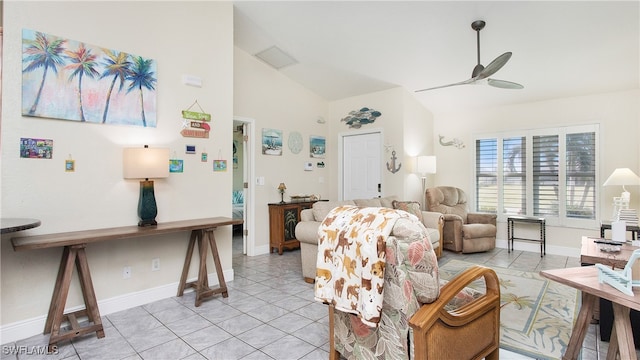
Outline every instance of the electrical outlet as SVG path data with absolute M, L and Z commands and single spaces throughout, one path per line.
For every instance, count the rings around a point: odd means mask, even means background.
M 159 271 L 160 269 L 160 259 L 158 258 L 154 258 L 153 260 L 152 258 L 151 270 L 154 271 Z
M 131 278 L 132 270 L 130 266 L 125 266 L 123 269 L 123 279 L 127 279 Z

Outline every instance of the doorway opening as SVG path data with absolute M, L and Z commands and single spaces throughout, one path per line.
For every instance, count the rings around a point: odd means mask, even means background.
M 254 228 L 255 210 L 254 192 L 251 181 L 254 171 L 254 150 L 252 144 L 252 140 L 254 137 L 254 120 L 249 118 L 234 117 L 233 126 L 233 187 L 232 206 L 234 218 L 242 218 L 244 222 L 241 226 L 234 227 L 233 242 L 233 249 L 235 254 L 236 250 L 245 255 L 251 256 L 255 255 L 255 239 Z

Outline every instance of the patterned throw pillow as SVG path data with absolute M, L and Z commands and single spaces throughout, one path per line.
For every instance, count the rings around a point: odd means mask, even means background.
M 394 200 L 392 204 L 394 209 L 399 209 L 414 215 L 423 223 L 423 218 L 420 203 L 415 201 L 400 201 Z

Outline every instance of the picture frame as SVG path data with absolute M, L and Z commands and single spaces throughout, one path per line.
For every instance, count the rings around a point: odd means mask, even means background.
M 275 129 L 263 128 L 262 131 L 262 155 L 269 155 L 282 156 L 282 147 L 283 141 L 282 130 Z
M 220 172 L 227 171 L 227 160 L 214 160 L 213 163 L 213 171 L 216 172 Z
M 24 138 L 20 138 L 20 157 L 23 158 L 48 159 L 52 159 L 53 153 L 53 140 L 48 139 Z
M 157 127 L 156 107 L 157 80 L 158 76 L 157 62 L 153 59 L 117 50 L 108 49 L 103 46 L 95 45 L 29 29 L 22 29 L 22 60 L 24 64 L 22 75 L 22 116 L 66 120 L 84 123 L 90 123 Z M 50 49 L 52 58 L 60 58 L 59 62 L 50 61 L 49 66 L 41 66 L 43 59 L 39 50 L 44 48 Z M 115 84 L 115 89 L 132 86 L 135 91 L 109 91 Z M 126 72 L 113 72 L 110 65 L 120 66 Z M 78 71 L 78 63 L 85 64 L 82 72 Z
M 184 169 L 184 164 L 183 160 L 177 159 L 171 159 L 169 160 L 170 162 L 169 167 L 170 173 L 183 173 Z
M 326 140 L 324 136 L 320 136 L 310 135 L 310 158 L 325 158 L 326 144 Z

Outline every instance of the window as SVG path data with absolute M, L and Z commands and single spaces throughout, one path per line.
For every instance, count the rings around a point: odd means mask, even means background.
M 475 202 L 477 211 L 497 213 L 500 217 L 511 214 L 539 216 L 545 217 L 550 224 L 569 226 L 584 226 L 595 225 L 597 204 L 596 185 L 597 181 L 596 162 L 598 129 L 597 125 L 582 126 L 524 131 L 517 133 L 502 133 L 478 136 L 475 141 Z

